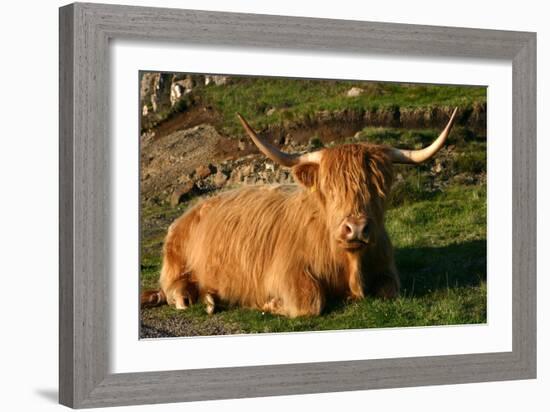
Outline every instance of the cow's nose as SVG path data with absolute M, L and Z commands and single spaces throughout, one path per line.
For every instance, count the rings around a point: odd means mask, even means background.
M 364 241 L 368 236 L 368 223 L 366 219 L 362 218 L 347 218 L 342 222 L 341 229 L 341 236 L 342 240 L 348 241 L 354 241 L 359 240 Z

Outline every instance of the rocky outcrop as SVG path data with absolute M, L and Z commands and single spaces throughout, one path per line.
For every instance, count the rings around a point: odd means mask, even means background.
M 203 166 L 209 170 L 209 177 L 214 171 L 208 169 L 208 162 L 216 156 L 218 146 L 222 138 L 213 126 L 207 125 L 200 125 L 192 128 L 176 132 L 157 140 L 153 139 L 141 144 L 141 157 L 140 161 L 141 169 L 141 187 L 142 197 L 148 201 L 157 202 L 169 201 L 173 194 L 189 181 L 200 180 L 199 175 L 207 176 Z
M 235 147 L 238 156 L 229 156 L 219 148 L 227 145 L 228 138 L 222 136 L 210 125 L 205 124 L 173 133 L 160 139 L 149 138 L 141 144 L 141 185 L 141 198 L 147 203 L 169 203 L 174 206 L 195 196 L 211 192 L 229 186 L 236 186 L 246 184 L 293 183 L 293 178 L 290 170 L 281 167 L 257 152 L 249 155 L 241 155 L 242 151 Z M 292 152 L 310 150 L 312 145 L 297 146 L 291 142 L 283 149 Z
M 171 80 L 170 99 L 171 107 L 173 107 L 186 96 L 193 92 L 194 89 L 199 86 L 204 82 L 203 76 L 196 75 L 174 74 Z
M 171 85 L 173 74 L 157 73 L 143 73 L 140 82 L 140 101 L 142 109 L 142 113 L 146 116 L 152 113 L 156 113 L 170 105 L 170 95 Z
M 210 84 L 214 84 L 218 86 L 228 84 L 229 80 L 229 76 L 217 75 L 208 75 L 204 76 L 204 82 L 205 86 L 206 86 Z
M 183 110 L 189 106 L 189 100 L 192 101 L 192 93 L 198 87 L 227 85 L 230 80 L 230 76 L 212 75 L 197 75 L 177 73 L 143 72 L 140 78 L 140 97 L 141 117 L 142 130 L 144 131 L 152 128 L 170 116 L 174 112 Z

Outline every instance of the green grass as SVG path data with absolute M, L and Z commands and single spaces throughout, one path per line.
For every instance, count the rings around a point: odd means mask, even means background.
M 290 319 L 258 311 L 240 308 L 221 311 L 211 316 L 206 314 L 204 304 L 195 305 L 183 312 L 167 306 L 154 309 L 161 317 L 195 321 L 195 324 L 214 320 L 230 325 L 241 333 L 270 333 L 354 329 L 420 326 L 469 324 L 486 323 L 486 286 L 483 282 L 477 287 L 450 288 L 419 297 L 401 297 L 395 300 L 365 299 L 358 302 L 334 306 L 321 316 Z
M 242 333 L 278 332 L 367 328 L 465 324 L 486 322 L 486 187 L 456 186 L 442 193 L 437 194 L 430 200 L 414 201 L 391 209 L 387 216 L 387 227 L 396 250 L 396 263 L 401 275 L 402 285 L 401 297 L 391 301 L 369 298 L 359 302 L 330 302 L 324 315 L 318 317 L 291 319 L 241 308 L 225 308 L 211 317 L 206 314 L 203 304 L 194 305 L 186 311 L 179 311 L 167 306 L 151 309 L 158 318 L 174 318 L 182 320 L 192 320 L 200 332 L 200 323 L 216 321 Z M 147 288 L 155 286 L 160 262 L 158 254 L 150 255 L 143 255 L 142 268 L 142 285 Z M 168 221 L 176 211 L 168 211 L 159 206 L 153 211 L 146 211 Z
M 349 81 L 303 80 L 294 80 L 271 78 L 239 78 L 235 77 L 230 84 L 222 86 L 208 86 L 196 91 L 204 103 L 212 107 L 222 116 L 222 131 L 228 134 L 240 134 L 242 130 L 235 116 L 235 112 L 240 112 L 258 128 L 306 121 L 320 112 L 350 111 L 360 113 L 367 111 L 417 109 L 429 110 L 435 107 L 453 107 L 470 108 L 474 105 L 486 104 L 486 87 L 476 87 L 425 85 L 411 85 Z M 352 87 L 361 87 L 366 91 L 358 97 L 347 97 L 346 92 Z M 268 112 L 274 108 L 273 114 Z

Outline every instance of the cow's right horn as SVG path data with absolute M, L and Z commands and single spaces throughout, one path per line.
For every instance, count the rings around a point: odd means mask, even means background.
M 296 165 L 304 163 L 319 163 L 322 155 L 322 151 L 318 151 L 301 155 L 295 155 L 284 153 L 261 137 L 259 137 L 243 117 L 237 112 L 237 116 L 246 132 L 263 154 L 278 164 L 288 167 L 296 166 Z

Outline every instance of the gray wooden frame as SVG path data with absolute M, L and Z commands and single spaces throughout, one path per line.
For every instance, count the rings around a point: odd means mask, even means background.
M 77 408 L 119 405 L 252 397 L 413 386 L 536 378 L 536 37 L 534 33 L 335 20 L 77 3 L 60 8 L 60 272 L 59 399 L 62 404 Z M 402 54 L 441 57 L 505 59 L 513 64 L 513 306 L 513 348 L 511 352 L 317 363 L 120 374 L 110 374 L 107 321 L 109 222 L 107 213 L 109 164 L 108 126 L 109 88 L 109 39 L 135 39 L 184 42 L 201 45 L 219 45 L 362 53 Z

